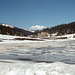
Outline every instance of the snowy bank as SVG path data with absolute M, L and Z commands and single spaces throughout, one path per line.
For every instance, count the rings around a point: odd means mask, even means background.
M 10 61 L 12 62 L 8 61 L 8 63 L 4 62 L 5 63 L 0 63 L 0 75 L 75 75 L 75 65 L 65 64 L 60 62 L 52 63 L 37 63 L 27 62 L 23 62 L 15 61 L 17 62 Z

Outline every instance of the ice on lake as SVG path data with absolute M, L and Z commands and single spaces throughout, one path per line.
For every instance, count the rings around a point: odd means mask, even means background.
M 0 75 L 75 75 L 75 40 L 54 40 L 52 41 L 36 42 L 27 42 L 23 44 L 28 45 L 30 45 L 30 47 L 25 47 L 27 48 L 22 47 L 18 47 L 17 51 L 16 49 L 10 50 L 9 51 L 5 53 L 1 53 L 0 56 Z
M 22 47 L 18 47 L 18 49 L 16 50 L 12 50 L 7 52 L 3 54 L 0 54 L 0 59 L 9 59 L 16 60 L 27 61 L 42 62 L 50 63 L 53 62 L 61 62 L 69 64 L 75 64 L 75 41 L 73 40 L 68 40 L 64 41 L 52 41 L 38 42 L 27 42 L 26 44 L 31 46 L 26 48 Z

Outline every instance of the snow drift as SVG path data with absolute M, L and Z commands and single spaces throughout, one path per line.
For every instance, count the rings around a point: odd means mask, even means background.
M 0 75 L 75 75 L 75 65 L 65 64 L 60 62 L 52 63 L 37 63 L 23 62 L 12 62 L 12 65 L 9 61 L 9 63 L 0 63 Z

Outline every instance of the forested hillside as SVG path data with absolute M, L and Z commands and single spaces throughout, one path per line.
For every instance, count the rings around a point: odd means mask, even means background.
M 4 24 L 0 24 L 0 34 L 9 35 L 24 36 L 26 36 L 31 34 L 33 33 L 20 28 L 9 26 L 11 25 Z
M 57 33 L 57 35 L 61 35 L 70 34 L 74 34 L 75 32 L 75 22 L 72 22 L 68 24 L 63 24 L 59 25 L 49 28 L 44 29 L 41 31 L 36 31 L 35 34 L 37 34 L 43 32 L 47 32 L 51 35 L 55 33 Z

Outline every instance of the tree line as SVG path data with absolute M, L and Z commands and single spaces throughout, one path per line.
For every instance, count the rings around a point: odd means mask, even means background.
M 72 22 L 68 24 L 63 24 L 55 26 L 50 28 L 46 28 L 41 31 L 35 31 L 34 35 L 35 34 L 37 34 L 43 32 L 47 32 L 51 35 L 54 33 L 58 33 L 56 34 L 62 36 L 60 35 L 70 34 L 74 34 L 75 32 L 75 22 Z
M 14 28 L 3 26 L 1 23 L 0 25 L 0 34 L 8 35 L 21 36 L 26 36 L 30 34 L 32 33 L 28 31 L 26 31 L 26 30 L 15 27 Z

